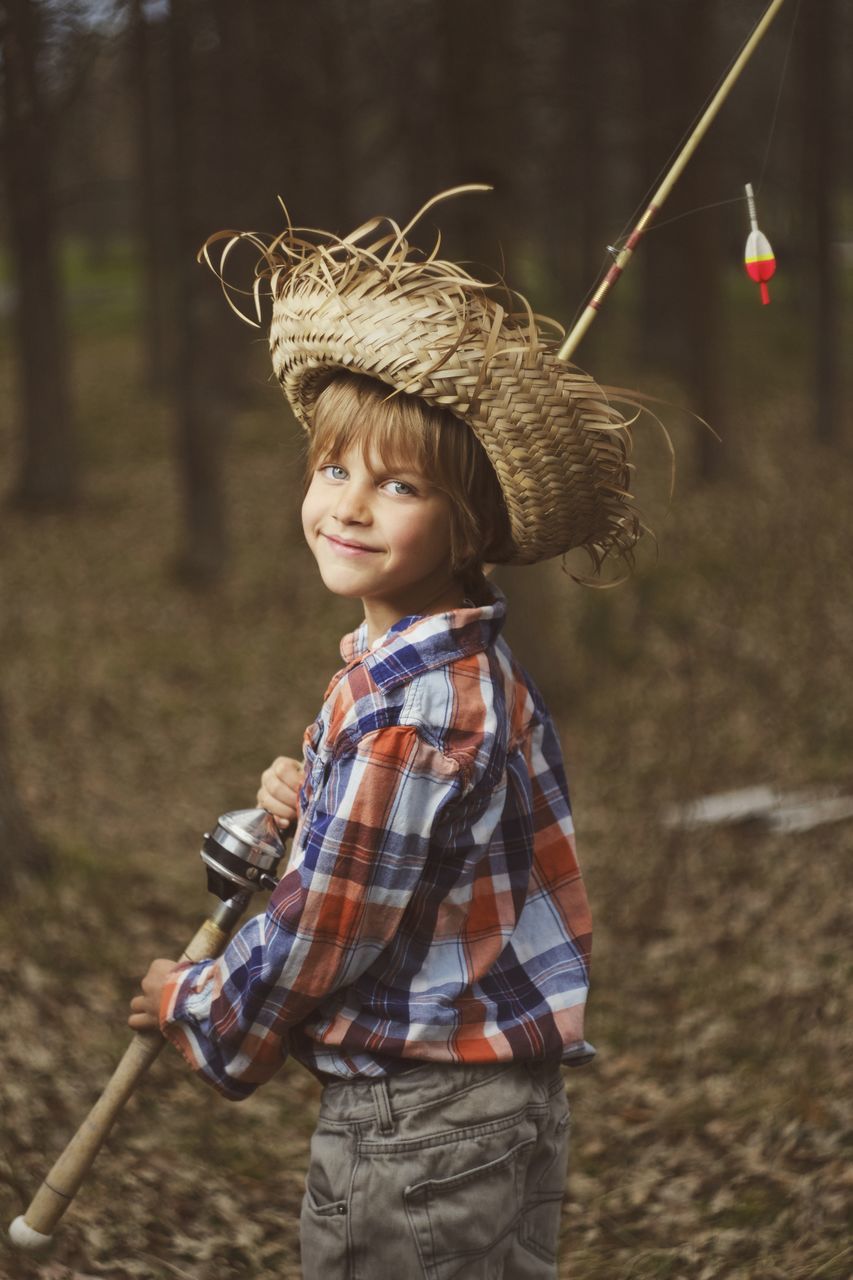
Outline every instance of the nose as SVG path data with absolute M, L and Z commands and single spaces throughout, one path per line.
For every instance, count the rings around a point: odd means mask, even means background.
M 368 485 L 351 478 L 341 489 L 334 511 L 334 517 L 341 523 L 347 525 L 354 524 L 363 525 L 370 522 L 370 511 Z

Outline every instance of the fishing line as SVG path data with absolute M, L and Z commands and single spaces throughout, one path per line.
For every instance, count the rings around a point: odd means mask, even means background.
M 705 211 L 733 204 L 743 204 L 746 200 L 745 195 L 738 195 L 692 208 L 666 219 L 652 224 L 645 234 L 650 235 L 656 231 L 668 226 L 683 219 Z
M 595 280 L 576 310 L 571 323 L 571 329 L 596 292 L 611 266 L 611 258 L 615 259 L 625 244 L 627 232 L 633 228 L 638 214 L 647 207 L 650 198 L 664 175 L 738 60 L 740 53 L 736 53 L 720 76 L 673 148 L 623 226 L 614 243 L 609 245 Z M 771 150 L 787 75 L 793 40 L 802 0 L 797 0 L 794 16 L 789 32 L 762 164 L 758 188 L 763 180 Z M 645 229 L 647 234 L 703 211 L 746 201 L 744 196 L 739 195 L 692 208 L 659 222 L 655 221 Z M 763 14 L 757 19 L 747 40 L 751 39 L 763 20 Z
M 571 330 L 595 293 L 610 268 L 612 261 L 623 246 L 627 233 L 632 229 L 639 214 L 647 207 L 649 200 L 658 187 L 662 178 L 696 126 L 740 56 L 738 49 L 723 70 L 681 134 L 626 220 L 617 237 L 607 248 L 607 252 L 603 257 L 597 274 L 592 284 L 580 301 L 568 329 Z M 747 39 L 751 38 L 763 19 L 759 15 Z M 653 223 L 649 230 L 655 229 Z M 683 214 L 675 217 L 687 216 Z
M 639 214 L 647 207 L 649 200 L 658 187 L 674 159 L 679 153 L 739 58 L 742 52 L 738 49 L 723 70 L 679 137 L 624 224 L 613 244 L 617 251 L 621 248 L 627 232 L 632 229 Z M 747 38 L 751 39 L 763 19 L 763 12 L 756 21 Z
M 797 0 L 787 44 L 771 122 L 770 130 L 758 182 L 756 186 L 756 198 L 760 193 L 768 162 L 775 131 L 792 48 L 794 35 L 801 8 L 802 0 Z
M 765 175 L 776 128 L 783 93 L 787 76 L 794 35 L 800 11 L 802 0 L 796 0 L 794 15 L 788 36 L 766 145 L 758 182 L 755 186 L 756 200 Z M 659 230 L 683 219 L 698 213 L 732 204 L 742 204 L 747 200 L 745 195 L 738 196 L 694 207 L 661 221 L 656 221 L 647 229 L 646 236 Z
M 783 93 L 785 86 L 795 31 L 803 0 L 796 0 L 794 15 L 788 36 L 766 145 L 758 182 L 755 185 L 755 195 L 757 199 L 765 175 L 776 128 Z M 651 234 L 682 219 L 704 211 L 746 201 L 745 194 L 698 206 L 661 221 L 656 221 L 648 228 L 646 235 Z
M 794 35 L 801 7 L 802 0 L 796 0 L 794 15 L 788 36 L 773 109 L 759 180 L 756 186 L 756 198 L 760 191 L 770 155 L 787 76 Z M 704 111 L 737 59 L 737 54 L 695 115 L 676 146 L 648 188 L 644 197 L 638 204 L 614 244 L 615 249 L 620 249 L 624 241 L 625 231 L 633 226 L 638 212 L 645 207 L 660 178 Z M 739 196 L 712 203 L 697 206 L 660 222 L 656 221 L 647 229 L 646 235 L 696 213 L 733 203 L 743 203 L 746 196 Z M 760 17 L 753 30 L 760 24 Z

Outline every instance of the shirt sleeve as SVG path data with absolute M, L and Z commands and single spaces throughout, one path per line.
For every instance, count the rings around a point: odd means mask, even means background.
M 265 913 L 247 921 L 217 960 L 179 967 L 166 985 L 161 1006 L 161 1029 L 198 1073 L 231 1100 L 244 1098 L 273 1075 L 286 1058 L 288 1032 L 334 991 L 355 981 L 391 941 L 421 877 L 433 830 L 461 791 L 459 764 L 423 740 L 413 726 L 391 726 L 371 732 L 325 765 L 326 777 L 316 789 L 300 825 L 288 869 L 271 896 Z

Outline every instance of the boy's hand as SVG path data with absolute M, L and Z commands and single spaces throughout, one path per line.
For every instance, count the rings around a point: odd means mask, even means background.
M 141 983 L 143 994 L 134 996 L 130 1002 L 131 1014 L 128 1019 L 128 1024 L 134 1031 L 159 1031 L 159 1012 L 163 989 L 170 973 L 177 967 L 175 961 L 164 959 L 154 959 Z
M 302 783 L 304 769 L 300 761 L 285 757 L 278 757 L 262 774 L 261 785 L 257 794 L 257 804 L 273 815 L 280 828 L 286 828 L 296 816 L 298 791 Z

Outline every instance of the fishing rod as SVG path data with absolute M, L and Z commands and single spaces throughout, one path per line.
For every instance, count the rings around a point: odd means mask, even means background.
M 569 360 L 601 308 L 605 299 L 628 265 L 640 241 L 657 215 L 739 77 L 763 38 L 785 0 L 772 0 L 765 12 L 664 178 L 624 245 L 617 253 L 613 264 L 560 347 L 558 355 L 561 360 Z

